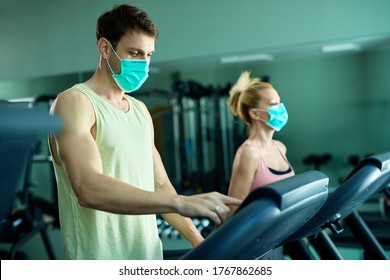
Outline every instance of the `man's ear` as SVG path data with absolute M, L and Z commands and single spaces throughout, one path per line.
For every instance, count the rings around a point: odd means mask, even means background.
M 110 44 L 108 40 L 102 37 L 97 41 L 97 44 L 98 50 L 102 58 L 107 59 L 108 59 L 109 55 L 111 51 L 111 49 Z

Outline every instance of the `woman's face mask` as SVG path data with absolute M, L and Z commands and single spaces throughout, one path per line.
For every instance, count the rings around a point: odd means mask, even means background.
M 263 120 L 265 123 L 276 131 L 280 131 L 286 124 L 288 120 L 288 114 L 286 109 L 283 103 L 274 106 L 272 106 L 265 110 L 261 109 L 255 109 L 258 110 L 265 111 L 269 114 L 270 118 L 269 120 Z
M 149 67 L 149 60 L 133 59 L 121 59 L 115 51 L 110 43 L 111 48 L 117 57 L 120 61 L 121 68 L 121 72 L 119 74 L 115 74 L 112 69 L 107 59 L 107 63 L 113 75 L 112 75 L 117 84 L 123 91 L 128 92 L 132 92 L 139 89 L 148 77 Z

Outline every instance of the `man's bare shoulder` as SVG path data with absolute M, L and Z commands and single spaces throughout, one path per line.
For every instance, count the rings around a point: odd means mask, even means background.
M 75 88 L 70 88 L 58 94 L 53 103 L 51 109 L 51 113 L 64 113 L 68 112 L 77 111 L 81 109 L 86 110 L 92 110 L 92 106 L 91 102 L 88 97 L 79 90 Z
M 79 90 L 75 88 L 70 88 L 58 94 L 55 100 L 56 103 L 64 103 L 68 105 L 73 104 L 74 106 L 81 105 L 87 102 L 90 103 L 87 96 L 84 94 Z
M 94 115 L 95 116 L 93 107 L 91 102 L 88 97 L 76 88 L 72 88 L 62 92 L 58 94 L 51 107 L 51 113 L 58 115 L 64 120 L 65 126 L 70 127 L 74 125 L 80 126 L 81 122 L 85 124 L 89 127 L 91 127 L 95 121 Z

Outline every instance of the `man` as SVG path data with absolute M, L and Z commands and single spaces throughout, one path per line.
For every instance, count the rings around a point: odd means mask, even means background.
M 99 64 L 93 76 L 84 83 L 78 84 L 58 95 L 51 108 L 51 113 L 61 116 L 64 127 L 60 135 L 50 135 L 49 141 L 59 192 L 59 205 L 62 236 L 66 254 L 71 259 L 162 259 L 162 246 L 158 235 L 155 214 L 159 214 L 195 246 L 204 240 L 189 217 L 209 217 L 217 226 L 227 220 L 230 214 L 228 205 L 237 205 L 242 201 L 215 192 L 190 196 L 178 195 L 169 180 L 159 154 L 154 145 L 153 125 L 149 112 L 143 103 L 125 94 L 138 89 L 147 78 L 150 59 L 155 49 L 155 41 L 159 35 L 155 25 L 146 13 L 136 7 L 128 5 L 120 5 L 101 15 L 97 22 L 97 45 L 100 56 Z

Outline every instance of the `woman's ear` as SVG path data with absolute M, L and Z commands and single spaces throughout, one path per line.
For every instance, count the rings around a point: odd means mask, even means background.
M 249 109 L 249 114 L 250 118 L 256 120 L 260 120 L 259 112 L 257 110 L 253 109 L 251 109 L 250 111 Z

